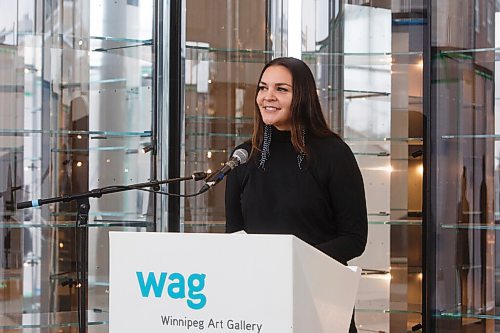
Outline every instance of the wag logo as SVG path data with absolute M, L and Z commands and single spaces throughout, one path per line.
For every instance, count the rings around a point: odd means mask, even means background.
M 166 297 L 178 300 L 182 300 L 186 299 L 186 303 L 188 307 L 194 310 L 202 309 L 206 304 L 207 300 L 205 295 L 202 293 L 205 286 L 205 274 L 200 274 L 196 273 L 189 275 L 186 280 L 184 275 L 180 273 L 173 273 L 169 274 L 166 272 L 154 273 L 156 272 L 143 272 L 137 271 L 136 275 L 138 283 L 143 298 L 153 297 L 150 292 L 157 298 Z

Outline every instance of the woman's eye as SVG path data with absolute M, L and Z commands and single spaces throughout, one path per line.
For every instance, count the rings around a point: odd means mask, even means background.
M 264 86 L 259 86 L 258 89 L 260 90 L 264 90 L 267 88 Z
M 287 92 L 289 90 L 285 88 L 280 88 L 282 87 L 278 88 L 278 91 L 285 92 Z

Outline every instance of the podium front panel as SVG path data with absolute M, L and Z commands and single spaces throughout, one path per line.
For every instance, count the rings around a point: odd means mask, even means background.
M 111 232 L 110 240 L 110 332 L 174 332 L 282 333 L 293 332 L 292 236 L 277 235 L 197 234 Z

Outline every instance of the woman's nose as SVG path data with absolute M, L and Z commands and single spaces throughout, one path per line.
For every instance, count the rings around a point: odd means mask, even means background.
M 264 94 L 264 99 L 267 100 L 274 100 L 276 99 L 273 91 L 271 90 L 267 90 L 265 96 Z

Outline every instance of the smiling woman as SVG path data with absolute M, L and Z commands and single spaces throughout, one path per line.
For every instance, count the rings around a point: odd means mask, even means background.
M 300 60 L 293 58 L 277 58 L 266 65 L 261 73 L 255 99 L 253 139 L 237 147 L 251 151 L 249 162 L 241 165 L 228 175 L 226 186 L 226 231 L 231 232 L 243 230 L 249 233 L 278 234 L 292 234 L 327 254 L 332 258 L 344 264 L 363 253 L 367 239 L 367 219 L 365 197 L 362 177 L 354 156 L 349 147 L 334 133 L 329 129 L 323 116 L 316 89 L 314 78 L 308 66 Z M 353 321 L 350 332 L 356 332 Z
M 283 66 L 276 65 L 267 68 L 263 74 L 258 86 L 258 91 L 256 100 L 263 122 L 267 125 L 272 125 L 280 130 L 290 130 L 292 118 L 291 116 L 292 90 L 292 76 L 289 70 Z

